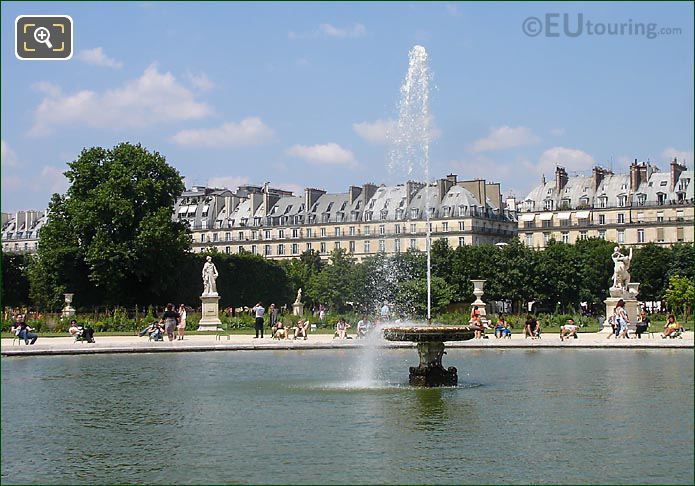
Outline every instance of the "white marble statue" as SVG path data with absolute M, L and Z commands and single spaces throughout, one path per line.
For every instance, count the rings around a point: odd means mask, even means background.
M 632 248 L 630 248 L 629 255 L 624 255 L 620 252 L 620 248 L 616 246 L 612 255 L 612 259 L 614 263 L 613 284 L 613 288 L 627 290 L 630 279 L 629 269 L 632 258 Z
M 210 256 L 207 256 L 206 260 L 207 260 L 203 267 L 202 274 L 204 289 L 202 295 L 217 294 L 216 285 L 216 280 L 218 276 L 218 272 Z
M 297 293 L 296 299 L 294 303 L 295 304 L 301 304 L 302 290 L 300 287 Z

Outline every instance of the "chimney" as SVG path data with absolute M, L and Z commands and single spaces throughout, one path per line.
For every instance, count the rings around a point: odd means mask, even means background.
M 281 196 L 277 194 L 273 194 L 265 191 L 263 195 L 263 199 L 264 211 L 263 215 L 266 216 L 270 213 L 270 209 L 278 202 Z
M 487 197 L 485 180 L 479 179 L 468 181 L 462 181 L 458 183 L 459 186 L 467 190 L 472 193 L 481 206 L 485 206 Z
M 641 183 L 641 178 L 640 163 L 639 165 L 636 158 L 630 166 L 630 189 L 632 193 L 636 192 L 639 187 Z
M 348 190 L 349 198 L 349 204 L 352 206 L 362 192 L 362 188 L 357 186 L 350 186 Z
M 686 170 L 687 170 L 686 166 L 678 163 L 675 157 L 670 164 L 670 173 L 671 191 L 675 190 L 675 188 L 681 173 Z
M 263 193 L 255 192 L 254 192 L 250 194 L 251 208 L 251 213 L 250 217 L 256 216 L 255 215 L 255 214 L 259 206 L 263 203 L 264 195 Z
M 416 194 L 424 185 L 424 184 L 412 181 L 407 181 L 406 186 L 406 204 L 408 207 L 411 203 L 413 198 Z
M 502 197 L 500 183 L 486 183 L 485 186 L 487 198 L 495 205 L 497 209 L 502 209 Z
M 556 194 L 560 194 L 565 187 L 568 181 L 568 176 L 566 171 L 564 167 L 557 166 L 555 173 L 555 188 Z
M 598 188 L 603 180 L 605 176 L 606 172 L 602 167 L 596 166 L 592 169 L 592 176 L 594 188 L 594 191 L 598 190 Z
M 326 193 L 326 191 L 320 189 L 312 188 L 305 188 L 305 210 L 307 213 L 320 197 Z
M 546 182 L 546 179 L 544 174 L 542 174 L 541 181 L 541 185 L 545 186 Z
M 452 185 L 455 185 L 457 182 L 457 175 L 452 173 L 452 174 L 447 175 L 447 178 L 450 182 L 451 180 Z
M 454 184 L 455 184 L 455 180 L 456 176 L 454 176 L 454 182 L 448 177 L 444 179 L 440 179 L 437 181 L 438 197 L 439 197 L 438 201 L 441 202 Z
M 365 183 L 362 187 L 363 209 L 366 207 L 367 202 L 372 198 L 375 193 L 377 189 L 376 185 L 372 183 Z

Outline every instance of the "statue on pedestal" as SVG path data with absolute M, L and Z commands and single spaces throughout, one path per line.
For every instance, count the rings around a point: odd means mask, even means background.
M 632 248 L 630 248 L 629 255 L 624 255 L 620 252 L 620 248 L 616 246 L 611 257 L 614 263 L 613 284 L 612 288 L 617 289 L 627 290 L 630 282 L 630 274 L 628 272 L 632 258 Z
M 203 295 L 217 295 L 216 284 L 216 280 L 218 276 L 218 272 L 212 260 L 211 256 L 207 256 L 206 260 L 207 260 L 203 267 L 202 274 L 204 288 Z
M 297 293 L 296 299 L 294 303 L 295 304 L 301 304 L 302 290 L 300 287 Z

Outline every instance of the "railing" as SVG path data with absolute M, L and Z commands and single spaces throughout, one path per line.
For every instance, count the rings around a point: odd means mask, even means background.
M 660 207 L 667 208 L 692 206 L 695 202 L 695 199 L 691 198 L 680 201 L 673 200 L 660 203 L 657 201 L 648 201 L 641 204 L 637 202 L 626 203 L 625 205 L 609 204 L 601 207 L 597 202 L 593 205 L 581 205 L 574 207 L 561 205 L 552 209 L 546 209 L 542 207 L 535 209 L 521 208 L 518 213 L 551 212 L 578 211 L 588 211 L 620 209 L 625 209 L 656 208 Z M 518 205 L 523 206 L 523 201 Z

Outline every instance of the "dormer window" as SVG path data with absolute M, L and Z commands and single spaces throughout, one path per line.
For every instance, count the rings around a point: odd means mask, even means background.
M 555 210 L 554 209 L 554 201 L 551 199 L 546 199 L 544 202 L 544 210 L 549 211 Z
M 381 214 L 380 215 L 382 220 L 386 220 L 388 215 L 388 211 L 386 209 L 382 209 L 384 210 L 381 210 Z
M 621 190 L 627 190 L 627 184 L 622 184 L 621 186 Z
M 647 195 L 645 194 L 637 194 L 637 198 L 636 196 L 637 201 L 637 205 L 642 206 L 644 206 L 646 203 Z
M 607 196 L 600 196 L 598 199 L 598 207 L 601 208 L 606 208 L 608 204 L 608 200 Z
M 549 195 L 552 194 L 552 188 L 549 188 L 547 191 L 548 196 Z
M 659 192 L 658 194 L 657 192 L 657 200 L 659 205 L 663 205 L 666 204 L 667 199 L 666 198 L 666 194 L 664 193 Z
M 412 219 L 416 219 L 418 216 L 418 209 L 416 208 L 412 208 L 411 211 L 411 217 Z
M 618 207 L 625 207 L 627 204 L 627 195 L 619 195 L 617 198 L 617 203 Z

